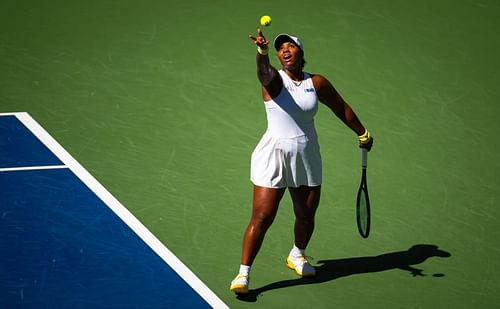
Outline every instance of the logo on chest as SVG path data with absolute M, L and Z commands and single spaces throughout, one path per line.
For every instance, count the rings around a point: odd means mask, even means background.
M 313 93 L 315 92 L 314 88 L 298 88 L 291 85 L 286 85 L 285 87 L 289 92 L 293 92 L 301 90 L 306 93 Z

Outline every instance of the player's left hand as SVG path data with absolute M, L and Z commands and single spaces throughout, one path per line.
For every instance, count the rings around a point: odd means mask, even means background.
M 267 48 L 269 44 L 269 42 L 264 36 L 261 29 L 259 27 L 257 30 L 257 36 L 251 35 L 249 35 L 249 38 L 254 41 L 255 44 L 261 48 Z

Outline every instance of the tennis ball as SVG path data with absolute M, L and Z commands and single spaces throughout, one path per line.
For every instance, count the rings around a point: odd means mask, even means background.
M 271 24 L 272 20 L 270 16 L 266 15 L 265 15 L 260 18 L 260 24 L 263 26 L 269 26 Z

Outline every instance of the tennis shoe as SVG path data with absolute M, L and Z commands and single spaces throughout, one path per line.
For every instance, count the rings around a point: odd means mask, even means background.
M 289 255 L 287 259 L 287 266 L 291 269 L 295 271 L 299 276 L 306 277 L 312 277 L 316 275 L 316 271 L 314 267 L 310 264 L 306 257 L 302 255 L 292 256 L 294 255 Z
M 248 293 L 249 277 L 250 276 L 240 273 L 239 273 L 236 277 L 231 283 L 230 291 L 239 294 L 244 294 Z

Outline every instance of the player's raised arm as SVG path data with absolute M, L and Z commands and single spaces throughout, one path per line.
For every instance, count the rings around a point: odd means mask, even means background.
M 281 78 L 278 72 L 270 63 L 269 56 L 268 57 L 269 49 L 269 42 L 264 36 L 261 29 L 257 29 L 257 36 L 249 35 L 249 37 L 257 46 L 257 54 L 256 58 L 257 66 L 257 72 L 258 78 L 264 88 L 271 97 L 277 96 L 281 90 L 282 86 Z

